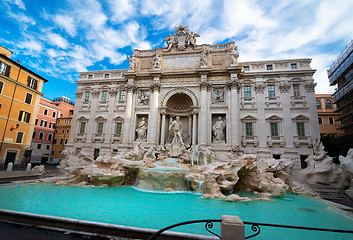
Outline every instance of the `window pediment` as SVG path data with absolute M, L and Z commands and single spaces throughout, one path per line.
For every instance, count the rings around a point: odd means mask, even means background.
M 107 119 L 103 118 L 105 117 L 99 116 L 94 120 L 97 122 L 106 122 Z
M 298 120 L 309 120 L 309 118 L 301 114 L 302 115 L 295 116 L 297 117 L 295 117 L 291 119 L 295 121 Z
M 270 121 L 282 121 L 282 118 L 276 115 L 273 115 L 269 117 L 265 120 Z

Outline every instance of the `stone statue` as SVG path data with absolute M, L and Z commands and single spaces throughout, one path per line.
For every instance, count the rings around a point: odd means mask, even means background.
M 184 144 L 182 134 L 182 125 L 180 121 L 180 117 L 178 115 L 175 120 L 170 124 L 169 129 L 171 131 L 172 131 L 173 140 L 172 141 L 171 146 L 183 146 Z
M 131 71 L 134 71 L 135 69 L 135 56 L 133 55 L 129 56 L 128 54 L 127 58 L 129 59 L 129 67 Z
M 155 54 L 157 55 L 154 57 L 152 65 L 153 65 L 154 69 L 160 69 L 161 67 L 161 58 L 159 54 Z
M 214 137 L 213 140 L 214 143 L 223 143 L 225 142 L 224 137 L 224 130 L 226 125 L 225 121 L 222 120 L 222 117 L 219 116 L 218 119 L 218 121 L 216 121 L 212 128 Z
M 139 104 L 144 105 L 148 105 L 149 103 L 149 92 L 145 91 L 140 91 L 138 96 L 138 100 Z
M 175 42 L 175 37 L 170 34 L 168 35 L 170 36 L 168 36 L 163 40 L 167 40 L 167 50 L 169 51 L 173 46 Z
M 196 37 L 200 37 L 200 35 L 196 33 L 191 32 L 190 36 L 189 34 L 188 44 L 193 48 L 197 47 L 196 46 Z
M 202 67 L 206 67 L 208 64 L 207 59 L 207 55 L 208 57 L 209 52 L 207 48 L 204 48 L 204 50 L 201 54 L 200 62 L 201 66 Z
M 139 123 L 136 129 L 137 134 L 137 138 L 136 141 L 147 141 L 147 122 L 146 124 L 145 119 L 143 116 L 142 119 Z
M 231 52 L 230 58 L 231 57 L 230 65 L 237 65 L 238 61 L 239 54 L 236 50 L 236 48 L 234 48 Z

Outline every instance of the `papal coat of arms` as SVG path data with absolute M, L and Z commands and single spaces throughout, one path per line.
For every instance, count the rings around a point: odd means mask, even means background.
M 175 33 L 173 37 L 170 33 L 164 40 L 167 40 L 167 50 L 169 51 L 174 47 L 178 50 L 185 50 L 189 47 L 195 48 L 196 44 L 196 37 L 200 37 L 200 35 L 196 33 L 191 32 L 190 34 L 188 27 L 189 26 L 184 26 L 181 24 L 180 26 L 175 28 Z

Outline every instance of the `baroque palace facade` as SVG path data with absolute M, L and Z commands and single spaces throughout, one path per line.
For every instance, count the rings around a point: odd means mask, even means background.
M 196 45 L 196 39 L 199 35 L 189 31 L 187 26 L 178 26 L 173 37 L 170 33 L 166 38 L 168 47 L 149 50 L 134 50 L 134 54 L 129 57 L 129 69 L 82 72 L 78 81 L 77 95 L 72 127 L 68 147 L 75 150 L 91 153 L 96 157 L 105 153 L 129 150 L 139 142 L 145 147 L 164 146 L 172 142 L 172 122 L 178 118 L 182 126 L 182 140 L 187 147 L 197 145 L 208 147 L 215 151 L 228 151 L 240 147 L 245 153 L 253 153 L 264 158 L 289 158 L 300 162 L 300 158 L 313 153 L 313 142 L 320 137 L 314 90 L 315 86 L 313 75 L 315 71 L 310 66 L 311 59 L 299 59 L 264 61 L 238 62 L 238 52 L 234 42 L 215 45 Z

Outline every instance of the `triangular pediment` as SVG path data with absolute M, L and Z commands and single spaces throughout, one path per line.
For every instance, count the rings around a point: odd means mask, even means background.
M 302 115 L 295 116 L 297 117 L 292 118 L 292 120 L 306 120 L 310 119 L 306 116 L 301 114 Z
M 250 115 L 248 115 L 240 120 L 243 120 L 241 121 L 250 120 L 248 121 L 253 120 L 253 121 L 258 120 L 256 118 Z
M 272 120 L 282 120 L 282 118 L 277 115 L 273 115 L 271 116 L 266 119 L 267 121 Z

